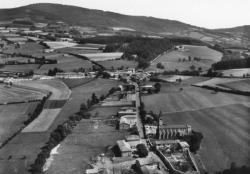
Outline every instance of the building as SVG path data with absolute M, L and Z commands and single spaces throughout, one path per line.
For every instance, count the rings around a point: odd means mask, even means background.
M 120 117 L 126 115 L 136 115 L 137 113 L 135 108 L 129 108 L 127 109 L 118 111 L 118 116 Z
M 85 78 L 85 76 L 86 78 L 85 73 L 80 73 L 82 72 L 77 73 L 73 72 L 63 72 L 61 73 L 56 73 L 56 77 L 58 78 L 73 79 Z
M 118 140 L 117 142 L 118 148 L 119 146 L 120 153 L 122 157 L 127 157 L 132 156 L 132 150 L 129 144 L 124 140 Z
M 123 116 L 120 118 L 119 129 L 124 130 L 131 128 L 135 126 L 137 121 L 137 116 L 135 115 L 127 115 Z
M 177 137 L 178 136 L 183 136 L 188 135 L 190 134 L 192 130 L 190 125 L 186 124 L 187 125 L 164 125 L 160 126 L 159 131 L 159 139 L 173 139 Z

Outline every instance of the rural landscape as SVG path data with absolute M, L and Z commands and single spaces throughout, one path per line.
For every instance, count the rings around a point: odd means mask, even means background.
M 176 21 L 151 17 L 125 15 L 112 12 L 84 8 L 75 6 L 47 3 L 39 3 L 13 8 L 0 9 L 0 174 L 144 174 L 250 174 L 250 25 L 219 29 L 208 29 Z

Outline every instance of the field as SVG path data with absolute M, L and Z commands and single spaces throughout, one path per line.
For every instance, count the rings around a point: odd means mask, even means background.
M 79 79 L 62 79 L 63 82 L 70 88 L 74 88 L 78 86 L 81 86 L 95 79 L 91 78 L 81 78 Z
M 22 72 L 27 73 L 31 71 L 36 71 L 38 69 L 39 65 L 37 64 L 23 64 L 21 65 L 6 65 L 2 68 L 0 68 L 0 71 L 16 72 Z
M 38 89 L 50 91 L 52 93 L 49 99 L 50 100 L 67 100 L 70 96 L 71 92 L 68 88 L 62 81 L 58 80 L 34 80 L 32 81 L 25 81 L 17 82 L 18 86 L 19 85 L 36 88 Z
M 115 125 L 110 125 L 109 121 L 105 121 L 105 119 L 109 119 L 113 115 L 117 113 L 118 108 L 109 108 L 111 109 L 97 107 L 90 113 L 95 117 L 92 119 L 101 119 L 101 121 L 87 120 L 83 119 L 77 126 L 69 136 L 62 142 L 57 150 L 58 154 L 53 156 L 53 161 L 50 166 L 46 174 L 54 174 L 58 173 L 65 174 L 82 173 L 87 168 L 90 161 L 91 157 L 95 157 L 97 155 L 106 151 L 108 146 L 113 146 L 116 142 L 116 141 L 120 139 L 124 139 L 126 132 L 119 131 L 115 129 Z M 98 112 L 100 114 L 94 114 Z
M 43 109 L 43 110 L 39 116 L 32 122 L 26 127 L 22 130 L 23 133 L 28 132 L 44 132 L 48 130 L 50 126 L 53 122 L 59 113 L 60 113 L 61 109 Z
M 96 53 L 100 53 L 103 51 L 96 49 L 86 49 L 74 47 L 69 47 L 65 48 L 57 49 L 58 52 L 67 53 L 82 54 Z
M 14 85 L 9 87 L 5 86 L 4 84 L 0 84 L 0 104 L 16 102 L 26 102 L 32 100 L 40 100 L 45 96 L 49 93 L 48 92 L 41 90 L 36 89 L 34 88 L 30 88 L 19 86 Z
M 203 86 L 220 87 L 218 86 L 220 83 L 220 86 L 222 86 L 221 84 L 227 83 L 232 82 L 238 83 L 236 82 L 242 79 L 234 78 L 212 78 L 206 81 L 204 81 L 197 83 L 193 84 L 196 86 L 202 87 Z
M 10 137 L 25 125 L 22 123 L 28 118 L 28 114 L 33 112 L 36 107 L 38 103 L 39 102 L 34 102 L 30 103 L 15 104 L 7 105 L 0 105 L 0 146 L 6 139 Z
M 118 82 L 116 81 L 101 79 L 97 79 L 81 86 L 76 87 L 72 89 L 72 93 L 70 98 L 64 106 L 54 121 L 46 132 L 30 132 L 20 133 L 1 149 L 0 150 L 0 174 L 7 174 L 22 173 L 26 174 L 28 169 L 29 165 L 33 163 L 44 144 L 48 141 L 51 131 L 55 130 L 58 125 L 61 124 L 67 120 L 69 116 L 79 111 L 81 103 L 84 102 L 86 103 L 87 99 L 91 97 L 92 93 L 94 93 L 98 96 L 103 94 L 107 94 L 110 88 L 118 86 Z M 82 141 L 86 141 L 90 138 L 92 138 L 94 142 L 95 138 L 92 136 L 93 137 L 87 137 Z M 80 145 L 78 149 L 85 151 Z M 12 156 L 12 160 L 8 160 L 9 156 Z M 79 160 L 78 162 L 80 163 L 83 161 Z M 89 151 L 85 153 L 90 153 Z M 81 133 L 85 134 L 84 132 Z
M 41 45 L 34 42 L 27 42 L 24 44 L 20 45 L 20 48 L 16 48 L 13 46 L 9 46 L 7 50 L 4 50 L 5 53 L 19 53 L 31 55 L 42 54 L 43 52 L 44 47 Z
M 123 54 L 122 52 L 113 52 L 111 53 L 93 53 L 85 54 L 81 54 L 79 55 L 84 56 L 88 58 L 93 61 L 104 61 L 111 60 L 120 59 Z
M 115 70 L 116 69 L 119 68 L 123 66 L 125 68 L 134 68 L 136 67 L 138 63 L 134 61 L 123 60 L 121 59 L 120 60 L 116 60 L 100 61 L 96 62 L 101 65 L 107 69 L 111 69 L 113 66 Z
M 157 58 L 151 62 L 151 67 L 148 68 L 151 69 L 155 69 L 157 64 L 158 63 L 162 63 L 164 66 L 166 70 L 173 70 L 177 69 L 181 71 L 186 70 L 190 70 L 190 66 L 193 65 L 197 68 L 201 67 L 203 69 L 201 70 L 206 70 L 211 67 L 212 64 L 221 60 L 222 55 L 223 54 L 219 52 L 211 49 L 205 46 L 200 46 L 184 45 L 184 50 L 174 50 L 161 55 Z M 202 59 L 199 61 L 194 61 L 193 59 L 194 57 L 198 57 Z M 192 59 L 192 61 L 187 60 L 189 55 Z M 179 61 L 179 59 L 183 60 L 185 57 L 185 61 Z
M 146 110 L 150 111 L 151 110 L 157 113 L 162 110 L 164 123 L 171 124 L 190 124 L 195 131 L 203 132 L 204 137 L 201 149 L 199 153 L 209 172 L 212 172 L 224 169 L 230 167 L 231 162 L 236 162 L 238 165 L 249 164 L 250 158 L 249 151 L 250 153 L 250 130 L 249 126 L 250 120 L 249 114 L 250 110 L 250 97 L 219 92 L 220 93 L 214 93 L 208 90 L 196 87 L 187 86 L 187 85 L 168 84 L 164 83 L 160 93 L 147 96 L 143 96 L 142 101 L 144 102 Z M 184 88 L 181 92 L 180 88 Z
M 44 42 L 52 49 L 57 49 L 67 47 L 72 47 L 78 44 L 69 42 L 53 41 L 46 41 L 48 42 Z
M 192 78 L 192 76 L 188 76 L 174 75 L 164 75 L 160 76 L 157 78 L 168 82 L 176 82 L 178 79 L 185 80 Z
M 229 77 L 243 77 L 243 75 L 247 75 L 248 73 L 250 76 L 250 68 L 243 68 L 239 69 L 232 69 L 217 71 L 222 73 L 222 76 Z
M 248 79 L 246 80 L 242 80 L 231 82 L 220 84 L 219 85 L 223 87 L 226 87 L 231 89 L 243 91 L 248 91 L 249 93 L 250 89 L 250 80 Z
M 45 64 L 40 67 L 36 72 L 36 73 L 41 74 L 46 74 L 51 69 L 58 68 L 62 70 L 67 72 L 68 71 L 73 71 L 74 69 L 83 68 L 87 69 L 92 68 L 93 64 L 90 61 L 77 58 L 73 56 L 60 54 L 55 54 L 57 55 L 46 56 L 50 59 L 54 59 L 57 60 L 57 64 Z

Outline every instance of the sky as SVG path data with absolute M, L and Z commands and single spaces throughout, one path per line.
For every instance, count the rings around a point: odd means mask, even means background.
M 250 25 L 250 0 L 0 0 L 0 8 L 10 8 L 22 6 L 35 3 L 40 3 L 44 2 L 49 3 L 57 3 L 62 4 L 73 5 L 88 8 L 116 12 L 129 15 L 144 16 L 150 16 L 160 18 L 173 20 L 177 20 L 189 24 L 212 29 L 219 28 L 226 28 L 244 25 Z

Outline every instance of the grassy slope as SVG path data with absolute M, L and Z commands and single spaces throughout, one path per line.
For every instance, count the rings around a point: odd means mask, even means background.
M 156 59 L 152 64 L 150 68 L 150 69 L 154 69 L 156 68 L 156 64 L 160 62 L 164 65 L 166 70 L 173 70 L 177 69 L 182 71 L 183 70 L 190 70 L 190 66 L 193 65 L 197 68 L 201 66 L 203 70 L 210 68 L 212 64 L 221 59 L 222 55 L 220 52 L 213 50 L 205 46 L 199 46 L 185 45 L 185 51 L 177 51 L 175 50 L 168 53 L 164 54 Z M 191 58 L 195 57 L 199 57 L 203 60 L 198 61 L 200 62 L 194 61 L 188 61 L 188 56 L 191 56 Z M 184 58 L 187 60 L 184 62 L 178 62 L 179 58 L 183 59 Z
M 221 84 L 219 84 L 220 86 L 227 87 L 233 89 L 244 91 L 250 91 L 250 80 L 248 79 L 246 80 L 242 80 L 234 82 L 225 83 Z

